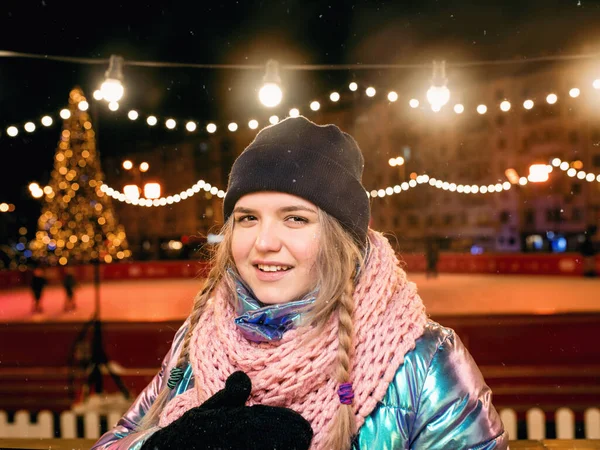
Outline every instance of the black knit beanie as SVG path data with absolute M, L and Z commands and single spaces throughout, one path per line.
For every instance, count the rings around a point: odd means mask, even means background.
M 364 161 L 361 151 L 353 137 L 342 131 L 335 125 L 318 125 L 301 116 L 294 118 L 288 118 L 261 130 L 233 164 L 223 205 L 225 222 L 229 218 L 237 201 L 246 194 L 263 191 L 278 191 L 298 196 L 311 202 L 337 219 L 355 238 L 359 245 L 365 246 L 370 214 L 370 203 L 365 189 L 361 183 Z

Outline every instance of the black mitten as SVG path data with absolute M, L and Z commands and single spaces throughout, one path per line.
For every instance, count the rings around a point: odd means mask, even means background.
M 168 426 L 157 431 L 145 442 L 140 450 L 178 450 L 182 449 L 197 450 L 308 450 L 313 436 L 313 432 L 309 422 L 296 412 L 287 408 L 262 405 L 244 406 L 251 392 L 251 381 L 244 372 L 238 371 L 229 376 L 224 389 L 215 394 L 201 405 L 188 411 Z

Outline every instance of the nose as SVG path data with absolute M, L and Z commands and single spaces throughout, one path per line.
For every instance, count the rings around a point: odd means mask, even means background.
M 281 246 L 281 241 L 279 236 L 278 236 L 276 224 L 272 223 L 268 221 L 262 221 L 258 227 L 258 232 L 255 243 L 255 248 L 259 251 L 263 253 L 270 252 L 276 252 L 280 250 Z

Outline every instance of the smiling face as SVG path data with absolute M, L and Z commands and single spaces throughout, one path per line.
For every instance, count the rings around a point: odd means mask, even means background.
M 316 263 L 320 240 L 320 226 L 318 218 L 318 209 L 313 203 L 293 195 L 276 192 L 259 192 L 246 195 L 238 200 L 233 211 L 234 221 L 231 247 L 233 260 L 240 275 L 245 283 L 252 289 L 258 300 L 265 304 L 279 304 L 297 300 L 315 288 L 317 278 Z

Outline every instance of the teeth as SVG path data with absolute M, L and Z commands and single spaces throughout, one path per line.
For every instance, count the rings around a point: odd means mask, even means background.
M 270 272 L 274 272 L 278 271 L 287 270 L 291 268 L 288 266 L 281 266 L 265 265 L 259 264 L 258 267 L 261 271 Z

